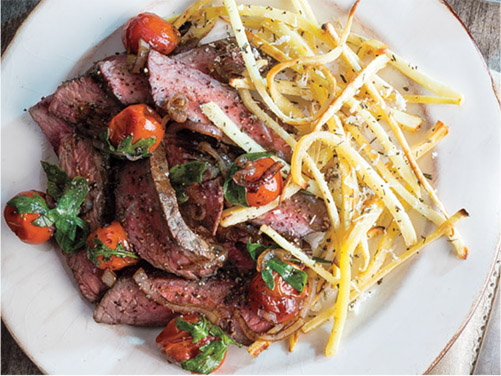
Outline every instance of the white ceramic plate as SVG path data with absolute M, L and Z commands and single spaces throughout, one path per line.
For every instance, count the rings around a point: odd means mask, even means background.
M 450 126 L 450 134 L 439 148 L 437 190 L 451 213 L 465 206 L 472 216 L 458 226 L 471 250 L 468 261 L 458 261 L 445 239 L 433 243 L 415 259 L 386 279 L 358 315 L 350 314 L 340 353 L 336 358 L 325 358 L 324 352 L 329 330 L 328 326 L 302 338 L 294 353 L 287 353 L 285 344 L 276 344 L 254 361 L 243 349 L 232 348 L 221 373 L 265 374 L 386 373 L 412 374 L 424 372 L 463 324 L 487 277 L 498 242 L 500 218 L 500 112 L 485 64 L 471 39 L 447 6 L 438 0 L 380 0 L 362 2 L 356 14 L 360 22 L 395 50 L 435 77 L 463 92 L 466 98 L 463 106 L 434 106 L 426 109 L 430 122 L 440 119 Z M 44 187 L 44 178 L 38 160 L 54 158 L 51 149 L 36 125 L 24 110 L 55 90 L 60 82 L 86 70 L 91 62 L 122 49 L 116 30 L 130 17 L 145 9 L 168 16 L 183 10 L 189 2 L 182 0 L 147 1 L 143 0 L 44 0 L 21 28 L 2 60 L 2 208 L 9 198 L 21 190 Z M 23 348 L 39 367 L 48 373 L 81 374 L 163 374 L 184 373 L 181 369 L 168 364 L 154 346 L 154 339 L 159 330 L 95 324 L 92 318 L 92 306 L 83 301 L 59 253 L 47 245 L 34 247 L 20 243 L 2 222 L 2 317 Z M 346 12 L 351 1 L 312 0 L 313 7 L 323 22 Z

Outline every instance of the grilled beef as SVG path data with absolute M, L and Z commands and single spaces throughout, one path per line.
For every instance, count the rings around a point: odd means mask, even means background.
M 151 104 L 152 100 L 149 88 L 148 78 L 145 75 L 132 73 L 130 71 L 127 62 L 127 54 L 119 54 L 103 60 L 97 63 L 98 75 L 104 79 L 113 95 L 119 100 L 122 105 L 127 106 L 133 104 L 142 103 Z
M 272 325 L 258 317 L 249 309 L 245 302 L 245 288 L 241 277 L 226 276 L 221 273 L 215 278 L 208 279 L 202 283 L 184 280 L 164 274 L 154 273 L 150 275 L 140 268 L 133 277 L 143 292 L 157 302 L 179 313 L 191 312 L 204 314 L 210 321 L 219 326 L 239 343 L 249 345 L 252 341 L 243 332 L 235 317 L 235 309 L 239 312 L 251 329 L 259 333 L 269 330 Z
M 59 166 L 72 178 L 76 176 L 82 176 L 86 178 L 89 184 L 89 192 L 82 207 L 82 217 L 89 222 L 91 231 L 95 230 L 105 223 L 109 206 L 109 193 L 108 158 L 97 151 L 92 145 L 90 140 L 78 136 L 73 132 L 62 136 L 58 150 Z M 96 301 L 107 287 L 101 280 L 103 271 L 97 268 L 95 264 L 87 258 L 85 248 L 73 254 L 65 254 L 68 265 L 72 271 L 82 293 L 84 297 L 90 301 Z
M 164 141 L 167 159 L 170 168 L 179 165 L 194 161 L 203 161 L 209 164 L 202 177 L 202 182 L 189 185 L 186 189 L 188 200 L 184 203 L 180 204 L 180 210 L 185 220 L 191 228 L 197 230 L 201 226 L 208 231 L 201 231 L 201 233 L 207 233 L 211 236 L 215 235 L 217 230 L 224 206 L 224 198 L 221 177 L 217 177 L 216 161 L 209 155 L 199 149 L 199 141 L 195 135 L 191 135 L 180 132 L 176 134 L 169 133 L 165 136 Z
M 329 222 L 327 218 L 327 210 L 323 201 L 307 193 L 299 192 L 289 199 L 282 202 L 279 207 L 258 217 L 251 222 L 257 226 L 265 224 L 271 227 L 277 231 L 291 238 L 301 238 L 309 234 L 314 232 L 327 230 Z
M 186 224 L 182 217 L 177 203 L 176 194 L 168 179 L 168 165 L 163 147 L 161 145 L 149 159 L 126 164 L 120 173 L 118 186 L 116 191 L 117 213 L 129 237 L 130 242 L 134 245 L 136 250 L 141 257 L 157 268 L 188 278 L 193 279 L 212 275 L 224 261 L 226 256 L 221 247 L 209 243 L 202 237 L 193 232 Z
M 110 202 L 109 181 L 109 158 L 95 149 L 90 140 L 76 135 L 75 133 L 70 133 L 63 136 L 58 150 L 59 162 L 60 168 L 67 172 L 70 178 L 81 176 L 87 179 L 89 186 L 89 192 L 83 204 L 81 213 L 84 219 L 90 223 L 91 232 L 104 224 L 108 215 Z
M 250 113 L 240 100 L 236 91 L 224 86 L 220 82 L 196 69 L 190 68 L 183 63 L 163 55 L 155 51 L 151 51 L 148 60 L 149 80 L 154 101 L 157 106 L 161 107 L 177 93 L 183 94 L 188 100 L 187 116 L 190 121 L 206 124 L 211 123 L 202 112 L 200 107 L 202 103 L 215 102 L 239 128 L 243 129 L 248 135 L 265 148 L 287 158 L 291 156 L 291 150 L 283 140 Z
M 56 151 L 58 150 L 61 138 L 65 134 L 73 132 L 73 127 L 65 121 L 50 113 L 49 108 L 52 99 L 52 95 L 43 99 L 34 106 L 29 109 L 30 114 L 35 121 L 39 126 L 43 133 Z
M 124 324 L 138 326 L 162 326 L 167 324 L 174 314 L 172 310 L 163 306 L 148 298 L 139 288 L 133 279 L 129 277 L 121 277 L 103 297 L 97 306 L 94 312 L 94 318 L 96 322 L 107 324 Z
M 100 131 L 106 126 L 113 116 L 119 112 L 120 108 L 111 97 L 110 98 L 90 76 L 83 76 L 66 82 L 59 86 L 53 95 L 49 107 L 49 111 L 56 116 L 72 124 L 79 124 L 83 130 L 94 134 Z
M 219 81 L 224 83 L 228 83 L 230 78 L 236 75 L 240 75 L 245 69 L 244 62 L 238 46 L 233 38 L 228 38 L 199 46 L 173 56 L 172 58 L 182 62 L 192 68 L 199 70 L 204 73 L 210 75 Z

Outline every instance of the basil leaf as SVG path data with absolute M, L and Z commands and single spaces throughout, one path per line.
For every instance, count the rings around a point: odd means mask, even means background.
M 272 271 L 272 270 L 268 265 L 261 271 L 261 275 L 263 280 L 268 288 L 271 290 L 273 290 L 275 286 L 274 277 Z
M 192 161 L 186 163 L 174 166 L 169 170 L 169 179 L 173 187 L 176 192 L 176 196 L 178 203 L 185 203 L 188 199 L 188 195 L 186 194 L 185 187 L 189 185 L 202 182 L 203 174 L 208 166 L 208 162 L 196 161 Z
M 55 224 L 56 229 L 55 238 L 58 243 L 65 253 L 74 253 L 83 247 L 89 232 L 89 227 L 88 223 L 75 215 L 74 216 L 66 215 L 62 215 L 57 217 Z
M 48 206 L 44 198 L 38 194 L 34 192 L 33 198 L 26 196 L 22 195 L 18 195 L 13 198 L 7 202 L 8 207 L 9 206 L 15 207 L 17 213 L 22 214 L 30 213 L 47 214 L 49 210 Z
M 72 181 L 68 184 L 59 200 L 57 207 L 51 211 L 56 219 L 55 224 L 56 229 L 55 236 L 57 242 L 66 253 L 72 253 L 84 246 L 89 230 L 89 226 L 87 222 L 78 217 L 79 212 L 82 204 L 89 191 L 87 180 L 79 176 L 72 179 Z M 79 228 L 78 235 L 76 234 Z
M 215 370 L 220 364 L 223 360 L 228 347 L 229 346 L 221 341 L 215 341 L 203 346 L 199 348 L 201 352 L 191 359 L 187 361 L 182 361 L 181 365 L 183 369 L 198 373 L 204 374 L 208 374 Z
M 305 287 L 307 280 L 307 274 L 303 271 L 296 268 L 291 265 L 284 262 L 277 258 L 273 258 L 268 261 L 267 265 L 270 269 L 275 271 L 282 276 L 285 282 L 286 282 L 296 289 L 300 293 L 302 293 Z
M 240 186 L 235 183 L 232 179 L 233 174 L 230 173 L 226 179 L 223 186 L 223 193 L 226 200 L 232 204 L 247 207 L 249 206 L 247 200 L 247 192 L 245 187 Z
M 175 186 L 173 186 L 174 189 L 176 193 L 176 198 L 179 204 L 180 203 L 185 203 L 189 198 L 186 192 L 183 187 Z
M 103 256 L 103 260 L 106 261 L 110 260 L 112 256 L 124 258 L 124 257 L 139 258 L 134 252 L 127 251 L 122 243 L 118 243 L 116 249 L 111 249 L 98 238 L 96 237 L 91 240 L 92 244 L 91 247 L 88 243 L 86 244 L 87 258 L 93 262 L 97 265 L 99 264 L 98 256 Z
M 177 165 L 170 168 L 169 173 L 169 179 L 172 185 L 183 185 L 185 186 L 193 184 L 202 182 L 202 177 L 204 173 L 208 166 L 208 162 L 196 161 L 192 161 L 186 163 Z
M 190 334 L 193 339 L 193 343 L 195 343 L 202 339 L 207 337 L 209 334 L 209 329 L 212 324 L 204 317 L 200 317 L 199 321 L 192 324 L 184 320 L 179 316 L 176 320 L 176 327 L 180 330 L 186 331 Z
M 38 227 L 48 227 L 54 225 L 54 219 L 44 198 L 38 194 L 34 192 L 33 198 L 26 196 L 22 195 L 18 195 L 13 198 L 7 202 L 8 206 L 14 207 L 17 213 L 22 214 L 33 213 L 40 214 L 39 218 L 35 219 L 32 224 Z
M 120 141 L 117 147 L 114 147 L 111 143 L 109 137 L 109 129 L 107 129 L 100 134 L 100 138 L 104 140 L 107 144 L 110 151 L 117 154 L 120 154 L 124 157 L 131 160 L 138 160 L 136 159 L 152 156 L 149 152 L 150 147 L 157 142 L 157 137 L 155 136 L 144 139 L 141 139 L 132 144 L 133 135 L 129 135 Z
M 234 163 L 231 167 L 227 177 L 226 178 L 223 187 L 223 191 L 225 199 L 232 204 L 247 207 L 249 206 L 247 200 L 247 192 L 246 188 L 239 185 L 232 180 L 234 173 L 242 169 Z M 269 157 L 275 155 L 271 152 L 257 152 L 255 153 L 247 153 L 240 156 L 237 158 L 245 158 L 249 160 L 254 161 L 262 158 Z
M 238 185 L 233 181 L 233 175 L 241 168 L 234 164 L 231 167 L 223 185 L 223 193 L 226 200 L 231 203 L 235 205 L 243 206 L 247 207 L 248 205 L 246 196 L 247 196 L 246 188 Z
M 238 345 L 231 337 L 227 336 L 219 326 L 213 325 L 211 324 L 209 332 L 212 336 L 220 338 L 222 342 L 226 345 L 228 345 L 233 344 L 238 346 L 241 347 L 241 345 Z
M 89 191 L 87 180 L 83 177 L 77 176 L 67 185 L 63 194 L 59 200 L 56 210 L 60 215 L 64 215 L 75 216 L 77 215 L 83 202 Z
M 256 260 L 260 253 L 269 248 L 269 247 L 266 246 L 258 243 L 252 243 L 250 237 L 247 243 L 247 250 L 253 260 Z
M 57 201 L 62 195 L 66 187 L 70 183 L 70 179 L 67 173 L 56 165 L 43 161 L 41 161 L 42 167 L 46 174 L 47 178 L 47 193 Z

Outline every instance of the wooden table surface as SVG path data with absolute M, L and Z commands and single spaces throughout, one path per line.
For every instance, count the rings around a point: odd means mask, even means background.
M 491 70 L 501 71 L 500 30 L 501 4 L 495 1 L 475 0 L 447 0 L 469 30 L 479 47 Z M 500 302 L 498 289 L 495 306 L 487 332 L 476 365 L 477 373 L 500 375 L 499 354 L 499 307 Z M 1 331 L 1 374 L 41 374 L 39 370 L 30 360 L 18 346 L 2 322 Z M 17 28 L 40 0 L 1 0 L 2 36 L 2 54 L 12 38 Z

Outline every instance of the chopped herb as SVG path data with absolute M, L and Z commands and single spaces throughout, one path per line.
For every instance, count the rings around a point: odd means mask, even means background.
M 246 207 L 249 206 L 247 200 L 247 192 L 246 188 L 237 184 L 233 180 L 233 176 L 236 172 L 242 169 L 234 163 L 231 167 L 227 177 L 226 178 L 223 187 L 223 191 L 225 199 L 232 204 Z M 257 152 L 255 153 L 249 153 L 241 155 L 239 158 L 245 158 L 251 161 L 254 161 L 262 158 L 269 157 L 274 154 L 270 152 Z
M 210 335 L 219 338 L 199 348 L 200 352 L 193 358 L 189 360 L 180 362 L 183 369 L 202 374 L 208 374 L 215 370 L 221 363 L 230 344 L 236 344 L 235 341 L 225 334 L 220 327 L 212 324 L 204 317 L 200 317 L 199 321 L 192 324 L 179 317 L 176 320 L 176 327 L 180 330 L 185 330 L 193 337 L 193 343 L 196 343 L 202 339 Z
M 99 264 L 98 256 L 102 256 L 104 261 L 110 260 L 113 256 L 118 257 L 125 258 L 123 257 L 139 258 L 134 252 L 127 251 L 122 243 L 118 243 L 115 249 L 111 249 L 98 238 L 96 237 L 91 240 L 93 245 L 86 244 L 87 258 L 93 262 L 97 265 Z
M 176 192 L 176 196 L 179 203 L 187 202 L 188 198 L 185 189 L 189 185 L 202 182 L 203 174 L 208 166 L 208 162 L 196 161 L 192 161 L 186 163 L 174 166 L 169 170 L 169 179 L 172 185 Z

